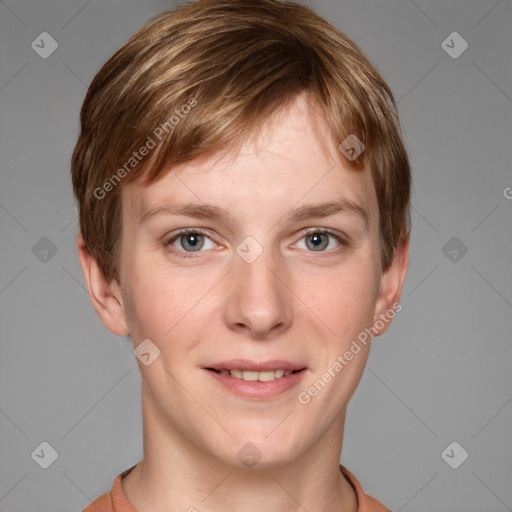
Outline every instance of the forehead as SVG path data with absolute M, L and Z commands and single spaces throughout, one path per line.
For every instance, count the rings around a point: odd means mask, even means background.
M 355 170 L 338 148 L 339 142 L 335 140 L 328 126 L 315 108 L 311 108 L 303 97 L 298 97 L 293 103 L 278 112 L 236 152 L 230 149 L 211 155 L 204 155 L 191 162 L 174 167 L 156 181 L 146 186 L 134 181 L 123 188 L 123 218 L 138 224 L 150 211 L 160 206 L 180 203 L 215 204 L 236 214 L 257 215 L 273 214 L 282 216 L 284 211 L 296 206 L 343 199 L 359 206 L 368 213 L 370 220 L 379 208 L 369 169 Z

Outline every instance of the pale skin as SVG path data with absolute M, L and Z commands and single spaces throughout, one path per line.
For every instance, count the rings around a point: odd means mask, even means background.
M 315 511 L 357 512 L 357 498 L 351 485 L 339 469 L 346 407 L 360 380 L 369 352 L 369 343 L 306 405 L 299 403 L 298 393 L 308 389 L 349 347 L 358 334 L 398 303 L 408 268 L 408 237 L 396 249 L 391 267 L 382 272 L 380 261 L 378 203 L 369 170 L 355 171 L 339 150 L 324 121 L 299 96 L 291 106 L 285 108 L 237 152 L 205 157 L 175 168 L 147 188 L 135 182 L 123 187 L 120 282 L 108 282 L 78 236 L 77 242 L 81 264 L 93 305 L 107 329 L 120 336 L 131 335 L 134 347 L 149 338 L 162 352 L 148 367 L 138 362 L 142 378 L 144 458 L 122 481 L 122 488 L 137 512 L 186 511 L 193 507 L 202 512 L 234 510 L 240 512 Z M 219 384 L 204 367 L 211 363 L 236 358 L 259 360 L 280 359 L 299 362 L 307 368 L 300 384 L 270 399 L 250 399 L 238 396 Z M 171 205 L 186 203 L 215 205 L 228 211 L 229 217 L 215 219 L 156 214 L 142 223 L 138 222 L 146 212 L 165 203 Z M 352 201 L 367 212 L 367 225 L 362 214 L 347 209 L 328 216 L 291 221 L 287 215 L 301 206 L 341 200 Z M 256 260 L 248 264 L 235 250 L 250 235 L 264 250 Z M 249 469 L 236 454 L 249 441 L 259 449 L 262 458 Z M 193 251 L 190 237 L 175 235 L 181 228 L 197 228 L 201 249 Z M 324 229 L 349 241 L 345 246 L 330 234 L 321 235 Z M 387 321 L 377 335 L 387 331 Z

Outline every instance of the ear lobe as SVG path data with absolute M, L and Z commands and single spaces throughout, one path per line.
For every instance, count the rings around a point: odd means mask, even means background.
M 381 335 L 387 330 L 392 319 L 395 315 L 395 312 L 400 310 L 401 306 L 398 308 L 400 298 L 407 273 L 409 264 L 409 233 L 399 244 L 395 250 L 392 263 L 388 269 L 382 274 L 381 279 L 378 296 L 376 301 L 372 331 L 375 338 Z
M 81 266 L 87 286 L 91 301 L 94 308 L 104 325 L 113 333 L 120 336 L 126 336 L 130 334 L 127 324 L 123 306 L 121 291 L 117 282 L 113 281 L 109 282 L 88 249 L 80 232 L 77 237 L 77 247 Z

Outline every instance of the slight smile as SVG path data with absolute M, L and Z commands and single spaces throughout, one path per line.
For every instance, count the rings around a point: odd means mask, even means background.
M 239 359 L 217 363 L 204 367 L 214 379 L 232 392 L 242 397 L 260 399 L 275 397 L 296 386 L 301 380 L 307 369 L 305 365 L 283 360 L 276 360 L 260 362 Z

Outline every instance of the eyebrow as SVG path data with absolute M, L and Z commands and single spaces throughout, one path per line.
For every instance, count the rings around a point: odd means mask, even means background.
M 364 222 L 367 230 L 369 226 L 369 216 L 367 211 L 360 205 L 346 198 L 342 198 L 336 201 L 307 205 L 303 205 L 292 210 L 283 217 L 286 221 L 297 222 L 314 218 L 323 218 L 334 215 L 338 213 L 346 213 L 358 215 Z M 166 204 L 158 206 L 150 210 L 143 214 L 139 221 L 139 225 L 158 215 L 164 215 L 183 216 L 201 219 L 220 220 L 231 217 L 229 212 L 223 208 L 214 205 L 189 203 L 185 204 Z

